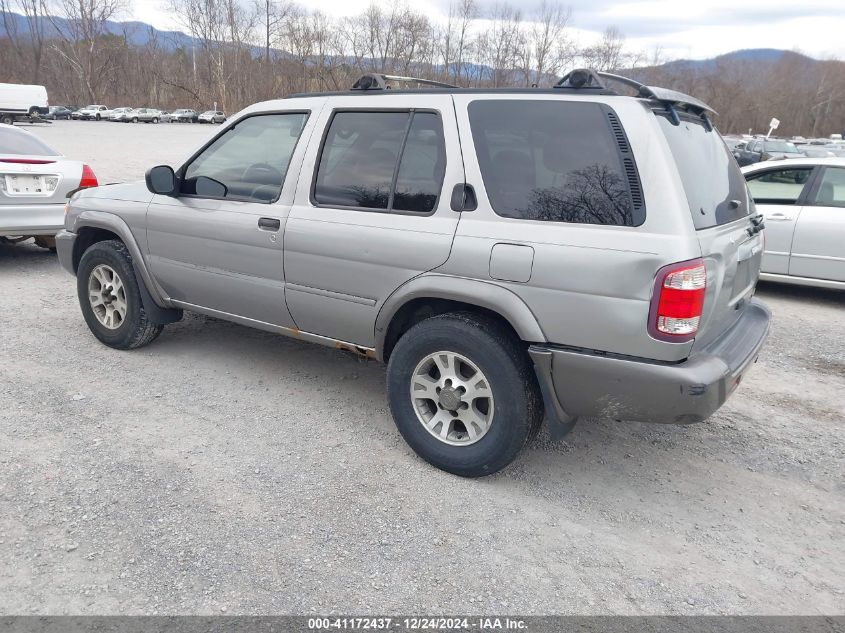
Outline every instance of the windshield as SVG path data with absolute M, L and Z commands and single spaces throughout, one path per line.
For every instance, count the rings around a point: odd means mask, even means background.
M 764 143 L 764 151 L 769 152 L 794 153 L 800 153 L 799 151 L 793 143 L 782 141 L 768 141 Z
M 750 206 L 745 181 L 738 165 L 715 129 L 707 130 L 702 119 L 683 116 L 679 125 L 675 125 L 661 112 L 655 112 L 668 143 L 684 187 L 695 228 L 699 230 L 732 222 L 749 214 Z
M 48 146 L 32 135 L 13 129 L 2 129 L 0 132 L 0 154 L 13 155 L 57 156 L 60 154 Z

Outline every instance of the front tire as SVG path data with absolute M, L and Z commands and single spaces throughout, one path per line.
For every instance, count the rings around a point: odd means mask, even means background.
M 392 350 L 387 371 L 387 387 L 390 406 L 397 428 L 414 451 L 426 461 L 443 470 L 464 477 L 478 477 L 495 473 L 511 463 L 530 439 L 537 433 L 543 418 L 542 398 L 524 346 L 512 332 L 494 319 L 474 313 L 451 313 L 424 320 L 408 330 Z
M 161 334 L 163 326 L 152 323 L 147 317 L 142 301 L 130 254 L 122 241 L 108 240 L 96 243 L 87 249 L 81 259 L 77 272 L 77 291 L 81 309 L 87 325 L 96 338 L 108 346 L 121 350 L 133 349 L 147 345 Z

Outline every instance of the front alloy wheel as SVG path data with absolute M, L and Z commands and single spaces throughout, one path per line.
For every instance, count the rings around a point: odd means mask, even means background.
M 127 308 L 126 290 L 120 277 L 113 268 L 105 264 L 101 264 L 92 269 L 88 280 L 89 300 L 93 313 L 97 319 L 102 325 L 111 330 L 116 330 L 122 325 L 126 318 Z

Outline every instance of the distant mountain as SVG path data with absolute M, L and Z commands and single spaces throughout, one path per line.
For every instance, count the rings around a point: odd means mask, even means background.
M 198 44 L 194 38 L 182 32 L 176 31 L 163 31 L 141 21 L 107 21 L 106 32 L 111 35 L 125 38 L 129 46 L 144 47 L 155 40 L 161 49 L 171 52 L 180 49 L 188 49 Z M 798 53 L 778 49 L 764 48 L 738 50 L 709 59 L 699 60 L 673 60 L 657 67 L 670 71 L 713 71 L 717 66 L 718 62 L 732 60 L 766 63 L 775 63 L 785 55 L 795 55 L 812 59 Z M 0 38 L 6 37 L 6 33 L 3 29 L 4 19 L 11 19 L 14 29 L 20 34 L 27 34 L 28 24 L 25 18 L 18 14 L 0 12 Z M 54 37 L 68 30 L 68 21 L 62 18 L 41 18 L 46 37 Z M 258 53 L 261 49 L 254 46 L 254 52 Z M 285 55 L 284 51 L 276 51 L 276 54 Z M 637 75 L 637 70 L 631 71 Z
M 736 61 L 766 64 L 773 64 L 779 62 L 786 56 L 794 56 L 813 61 L 818 61 L 805 55 L 791 51 L 777 49 L 763 48 L 761 49 L 744 49 L 731 52 L 711 58 L 702 60 L 693 60 L 683 59 L 670 61 L 656 67 L 669 71 L 694 71 L 709 72 L 715 70 L 720 62 Z
M 157 41 L 162 49 L 169 51 L 190 48 L 195 42 L 194 38 L 184 33 L 176 31 L 163 31 L 143 22 L 135 21 L 107 21 L 105 25 L 106 34 L 126 38 L 128 45 L 142 47 L 153 41 Z M 7 33 L 3 26 L 9 19 L 14 32 L 25 36 L 29 31 L 29 25 L 24 16 L 14 13 L 0 12 L 0 38 L 6 37 Z M 40 18 L 40 23 L 47 38 L 57 37 L 64 33 L 68 33 L 68 20 L 58 17 Z

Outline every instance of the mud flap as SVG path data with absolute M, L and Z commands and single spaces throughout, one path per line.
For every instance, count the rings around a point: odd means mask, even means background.
M 533 348 L 528 350 L 534 363 L 534 367 L 544 404 L 545 416 L 552 441 L 559 441 L 573 429 L 578 420 L 578 416 L 570 416 L 562 408 L 555 393 L 552 381 L 552 353 L 547 350 Z

